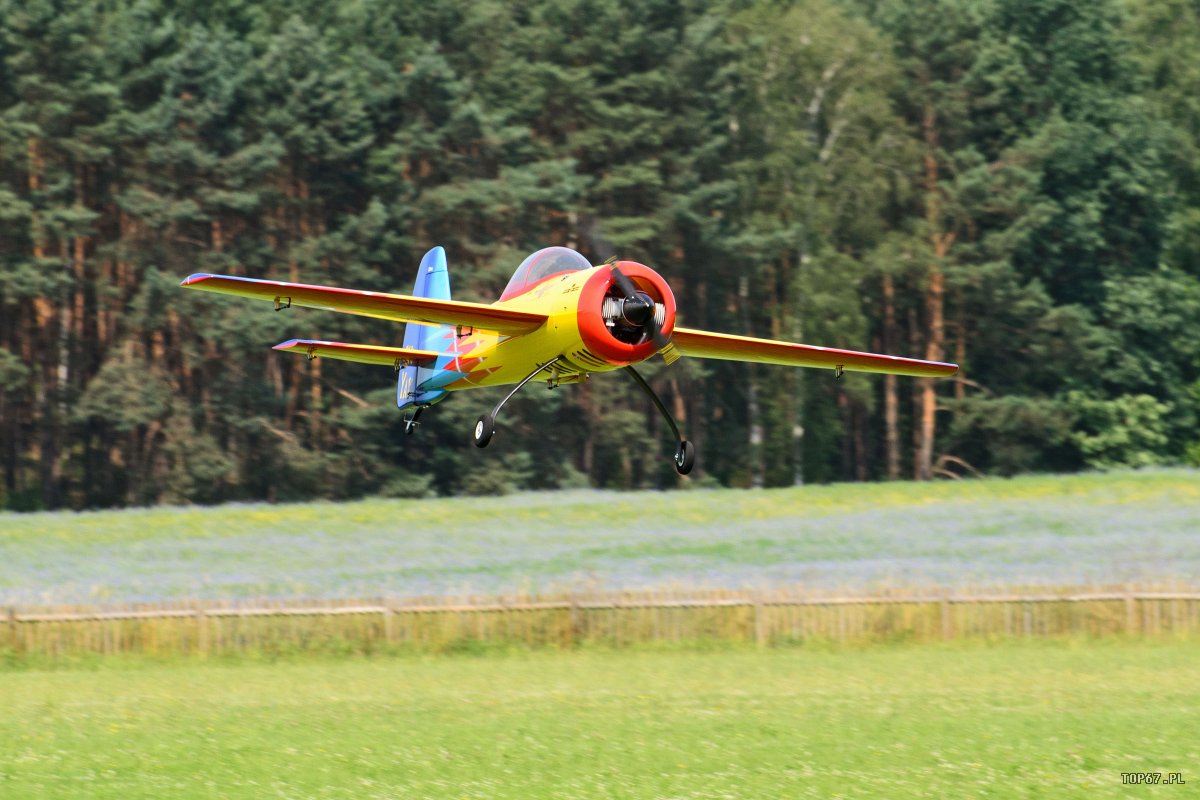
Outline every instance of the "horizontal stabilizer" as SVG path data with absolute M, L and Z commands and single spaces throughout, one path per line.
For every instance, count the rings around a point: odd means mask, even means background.
M 321 357 L 363 363 L 398 367 L 407 365 L 428 366 L 432 365 L 442 353 L 432 351 L 325 341 L 293 339 L 277 345 L 272 349 L 305 355 L 309 358 Z
M 277 310 L 294 306 L 308 307 L 386 319 L 399 322 L 459 326 L 511 335 L 530 332 L 540 327 L 547 319 L 546 315 L 520 311 L 500 306 L 348 289 L 200 273 L 189 276 L 180 283 L 185 288 L 263 300 L 273 301 Z
M 677 327 L 673 332 L 672 342 L 683 356 L 765 363 L 790 366 L 829 368 L 851 372 L 884 373 L 919 377 L 948 377 L 959 371 L 956 364 L 897 357 L 893 356 L 746 337 Z

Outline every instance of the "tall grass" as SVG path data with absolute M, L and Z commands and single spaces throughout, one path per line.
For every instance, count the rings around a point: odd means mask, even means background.
M 622 647 L 654 643 L 745 642 L 765 647 L 809 643 L 860 643 L 1066 636 L 1193 636 L 1200 632 L 1200 592 L 1162 586 L 1153 590 L 1116 587 L 1085 590 L 892 593 L 888 595 L 849 597 L 800 592 L 669 591 L 578 594 L 560 596 L 427 598 L 404 602 L 382 599 L 301 604 L 167 604 L 104 608 L 69 607 L 11 610 L 0 634 L 0 647 L 16 660 L 124 653 L 207 656 L 250 654 L 416 652 L 435 653 L 510 648 Z

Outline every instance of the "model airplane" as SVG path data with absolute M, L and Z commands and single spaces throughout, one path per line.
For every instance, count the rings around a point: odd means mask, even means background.
M 676 303 L 667 282 L 650 267 L 631 261 L 611 261 L 596 267 L 572 248 L 552 247 L 536 251 L 520 264 L 498 301 L 490 305 L 451 300 L 445 251 L 437 246 L 423 257 L 412 296 L 207 274 L 191 275 L 180 284 L 186 288 L 273 301 L 276 312 L 296 305 L 406 322 L 403 348 L 295 339 L 276 345 L 276 349 L 305 355 L 391 366 L 398 372 L 397 407 L 414 409 L 405 430 L 412 434 L 423 411 L 456 390 L 516 384 L 491 412 L 480 416 L 474 430 L 474 444 L 483 448 L 490 442 L 500 410 L 524 385 L 536 378 L 551 386 L 586 381 L 593 374 L 623 368 L 650 397 L 677 439 L 675 464 L 679 474 L 689 474 L 696 458 L 693 445 L 682 437 L 670 413 L 633 365 L 660 354 L 668 364 L 683 356 L 834 369 L 839 377 L 843 371 L 886 373 L 923 377 L 946 377 L 958 371 L 954 364 L 812 346 L 676 327 Z

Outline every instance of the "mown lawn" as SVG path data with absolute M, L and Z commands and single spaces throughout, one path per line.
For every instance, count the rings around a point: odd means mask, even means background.
M 621 651 L 266 663 L 102 662 L 97 669 L 0 671 L 0 792 L 2 798 L 709 798 L 1075 798 L 1192 796 L 1200 778 L 1200 643 L 1114 640 L 825 650 Z M 1182 772 L 1187 786 L 1123 786 L 1120 772 Z
M 859 591 L 881 586 L 1044 585 L 1193 582 L 1200 577 L 1200 471 L 1178 469 L 958 482 L 831 485 L 760 491 L 728 490 L 622 493 L 578 491 L 498 497 L 152 509 L 90 513 L 0 514 L 0 605 L 310 596 L 325 597 L 483 593 L 594 588 L 615 589 L 656 587 L 741 588 L 797 584 Z

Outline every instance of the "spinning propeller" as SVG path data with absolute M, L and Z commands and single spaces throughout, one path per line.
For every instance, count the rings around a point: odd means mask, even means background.
M 679 354 L 667 336 L 663 334 L 657 315 L 655 301 L 646 293 L 638 290 L 634 283 L 613 263 L 610 268 L 616 285 L 624 296 L 620 303 L 620 313 L 625 322 L 634 327 L 646 331 L 655 345 L 656 351 L 663 356 L 665 363 L 670 364 L 679 358 Z

